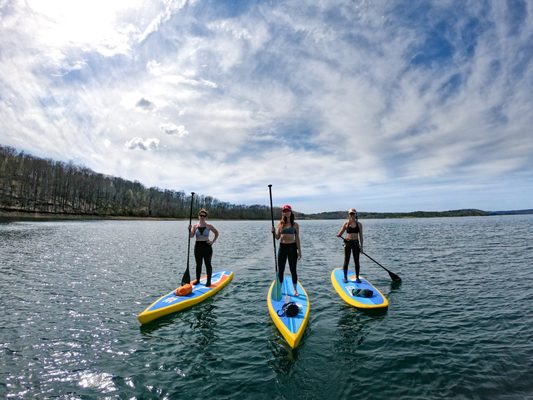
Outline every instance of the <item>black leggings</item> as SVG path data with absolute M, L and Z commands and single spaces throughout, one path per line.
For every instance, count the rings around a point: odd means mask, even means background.
M 360 254 L 360 248 L 359 241 L 355 240 L 349 240 L 345 241 L 344 248 L 344 255 L 345 253 L 343 269 L 344 273 L 344 277 L 347 278 L 348 268 L 351 252 L 353 255 L 355 266 L 356 277 L 359 277 L 360 267 L 360 260 L 359 262 Z
M 296 243 L 292 243 L 288 244 L 284 243 L 280 243 L 280 247 L 278 253 L 278 274 L 280 283 L 282 283 L 284 278 L 285 265 L 288 258 L 293 285 L 297 285 L 297 269 L 296 271 L 298 255 Z
M 211 245 L 204 241 L 196 241 L 194 249 L 194 254 L 196 262 L 196 278 L 198 283 L 201 277 L 202 267 L 202 261 L 204 261 L 206 266 L 207 276 L 207 280 L 206 285 L 209 285 L 211 281 L 212 271 L 212 267 L 211 262 L 213 251 Z

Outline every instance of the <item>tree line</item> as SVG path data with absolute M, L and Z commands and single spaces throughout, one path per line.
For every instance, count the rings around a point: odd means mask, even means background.
M 148 188 L 137 181 L 130 181 L 117 177 L 101 174 L 79 165 L 35 157 L 7 146 L 0 145 L 0 209 L 6 211 L 110 217 L 115 216 L 171 218 L 189 218 L 191 196 L 182 191 L 167 190 L 155 187 Z M 263 205 L 237 205 L 220 201 L 210 196 L 200 194 L 194 196 L 193 209 L 207 208 L 211 217 L 231 219 L 270 219 L 270 208 Z
M 117 177 L 97 173 L 83 166 L 47 159 L 39 158 L 7 146 L 0 145 L 0 211 L 31 213 L 105 217 L 121 217 L 189 218 L 191 197 L 182 190 L 177 191 L 145 186 L 137 181 L 130 181 Z M 210 195 L 195 195 L 193 206 L 194 213 L 201 208 L 209 209 L 210 218 L 233 219 L 270 219 L 270 208 L 265 205 L 237 205 L 220 201 Z M 419 211 L 403 213 L 358 212 L 361 219 L 478 216 L 515 213 L 533 213 L 533 210 L 488 212 L 476 209 L 464 209 L 438 212 Z M 297 219 L 346 219 L 346 211 L 331 211 L 311 214 L 295 212 Z M 274 211 L 275 220 L 280 218 L 280 211 L 277 207 Z
M 481 216 L 493 215 L 492 213 L 477 209 L 458 209 L 460 210 L 438 211 L 426 211 L 402 212 L 358 212 L 358 218 L 363 219 L 403 218 L 422 218 L 445 217 Z M 347 219 L 347 211 L 332 211 L 305 215 L 305 219 Z

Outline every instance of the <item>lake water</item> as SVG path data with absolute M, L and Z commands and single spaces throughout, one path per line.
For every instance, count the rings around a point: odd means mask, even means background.
M 311 318 L 299 348 L 291 351 L 271 321 L 266 304 L 267 289 L 275 274 L 270 221 L 211 221 L 222 234 L 214 249 L 214 268 L 234 270 L 235 279 L 216 296 L 190 309 L 141 328 L 135 316 L 157 298 L 176 287 L 186 267 L 188 221 L 121 221 L 17 222 L 0 224 L 0 398 L 206 398 L 212 396 L 218 399 L 533 399 L 533 215 L 517 216 L 380 220 L 364 220 L 365 251 L 403 279 L 400 285 L 392 284 L 388 273 L 362 255 L 362 273 L 388 297 L 391 305 L 384 315 L 369 315 L 348 306 L 336 294 L 329 279 L 332 268 L 342 265 L 342 241 L 334 236 L 343 221 L 300 221 L 303 257 L 298 266 L 301 281 L 311 298 Z

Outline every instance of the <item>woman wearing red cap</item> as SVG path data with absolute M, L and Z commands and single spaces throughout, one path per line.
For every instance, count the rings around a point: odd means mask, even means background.
M 354 258 L 356 277 L 356 282 L 360 283 L 359 275 L 360 271 L 360 254 L 363 250 L 363 229 L 362 225 L 358 220 L 356 209 L 350 208 L 348 212 L 349 216 L 348 220 L 343 225 L 337 235 L 337 237 L 341 237 L 345 230 L 347 233 L 344 244 L 344 254 L 345 254 L 343 267 L 344 275 L 344 283 L 347 283 L 347 275 L 350 258 L 350 254 L 352 253 Z
M 298 297 L 297 284 L 298 280 L 297 275 L 297 260 L 301 258 L 301 250 L 299 234 L 299 226 L 294 220 L 294 216 L 291 206 L 287 204 L 282 207 L 282 216 L 275 230 L 273 229 L 276 239 L 280 240 L 280 245 L 278 253 L 278 274 L 280 283 L 284 282 L 283 281 L 285 266 L 288 258 L 294 291 L 294 295 Z

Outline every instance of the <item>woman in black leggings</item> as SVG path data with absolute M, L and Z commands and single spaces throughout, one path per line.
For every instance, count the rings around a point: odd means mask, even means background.
M 219 233 L 213 225 L 205 223 L 208 215 L 207 210 L 201 209 L 198 214 L 199 218 L 199 222 L 189 227 L 190 231 L 190 238 L 196 236 L 196 241 L 194 249 L 194 254 L 196 262 L 196 282 L 193 284 L 199 284 L 202 270 L 202 263 L 205 263 L 207 275 L 207 281 L 205 286 L 211 286 L 212 268 L 211 262 L 213 251 L 212 246 L 218 238 Z M 214 235 L 212 242 L 209 237 L 209 236 L 212 231 Z
M 357 212 L 354 208 L 350 208 L 348 212 L 349 216 L 348 220 L 343 225 L 337 235 L 337 237 L 341 237 L 345 230 L 347 234 L 345 239 L 344 248 L 344 254 L 345 254 L 343 267 L 344 275 L 344 283 L 347 283 L 347 277 L 348 267 L 350 259 L 350 255 L 353 254 L 355 266 L 356 280 L 357 284 L 361 282 L 359 278 L 360 268 L 360 254 L 363 250 L 363 229 L 362 225 L 358 220 Z
M 297 273 L 297 260 L 301 258 L 301 250 L 299 232 L 299 226 L 294 220 L 294 215 L 291 206 L 287 204 L 282 207 L 282 216 L 277 226 L 277 229 L 272 228 L 276 238 L 280 240 L 280 245 L 278 253 L 278 275 L 280 283 L 283 283 L 285 266 L 288 259 L 294 290 L 294 295 L 298 297 L 297 284 L 298 280 Z

